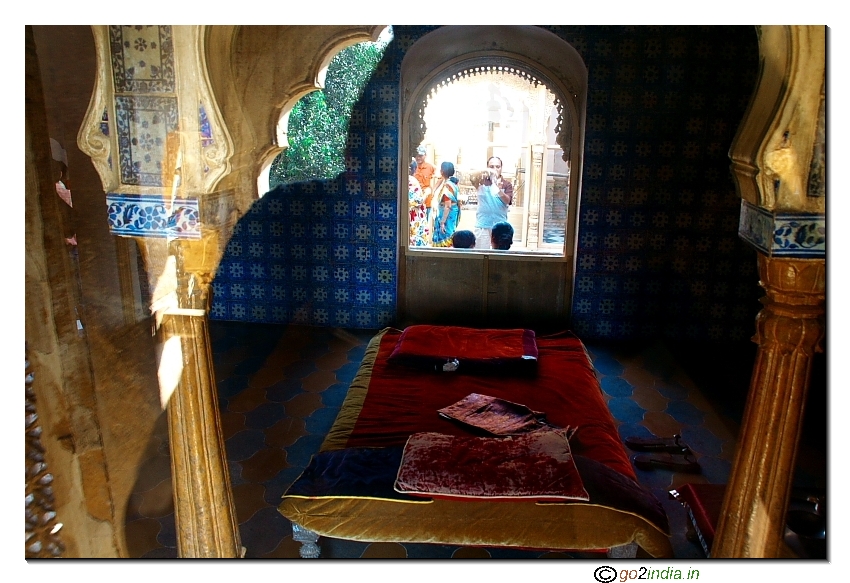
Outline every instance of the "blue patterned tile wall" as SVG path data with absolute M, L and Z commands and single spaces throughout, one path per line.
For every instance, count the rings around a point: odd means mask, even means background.
M 572 44 L 582 55 L 590 73 L 572 327 L 585 338 L 633 339 L 659 337 L 690 339 L 746 339 L 753 333 L 759 295 L 755 253 L 736 236 L 741 205 L 729 172 L 728 151 L 757 78 L 758 50 L 755 27 L 690 27 L 552 26 L 547 28 Z M 434 27 L 396 26 L 395 36 L 351 116 L 345 172 L 334 180 L 288 185 L 266 194 L 239 223 L 214 282 L 213 319 L 374 328 L 394 322 L 396 308 L 398 94 L 401 60 L 413 42 Z

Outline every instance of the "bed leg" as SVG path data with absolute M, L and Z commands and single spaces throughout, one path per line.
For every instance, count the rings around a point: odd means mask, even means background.
M 299 552 L 301 558 L 318 558 L 320 554 L 320 548 L 317 543 L 319 536 L 318 534 L 302 527 L 295 523 L 291 523 L 293 540 L 302 543 Z
M 636 542 L 618 546 L 610 548 L 607 552 L 607 556 L 610 558 L 617 558 L 630 559 L 636 558 L 638 546 Z

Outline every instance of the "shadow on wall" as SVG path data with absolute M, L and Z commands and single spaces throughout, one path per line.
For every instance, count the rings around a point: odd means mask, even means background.
M 760 295 L 754 252 L 736 237 L 740 202 L 729 174 L 728 151 L 756 81 L 759 47 L 754 27 L 735 26 L 545 26 L 577 49 L 589 68 L 589 94 L 573 306 L 573 329 L 584 338 L 610 339 L 739 340 L 750 338 Z M 395 319 L 397 284 L 399 126 L 398 111 L 401 60 L 409 47 L 434 27 L 395 26 L 393 39 L 351 114 L 345 158 L 346 171 L 334 179 L 295 184 L 275 189 L 259 200 L 239 223 L 214 281 L 213 319 L 298 323 L 322 326 L 381 328 Z

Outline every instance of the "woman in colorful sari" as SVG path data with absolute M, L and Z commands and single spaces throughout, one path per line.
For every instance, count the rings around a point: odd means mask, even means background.
M 413 161 L 410 166 L 409 181 L 409 219 L 410 223 L 409 232 L 409 247 L 423 247 L 428 245 L 429 235 L 429 228 L 425 203 L 424 205 L 425 194 L 414 174 L 417 162 Z
M 435 198 L 439 201 L 434 226 L 434 231 L 432 239 L 434 247 L 451 247 L 453 234 L 457 228 L 460 216 L 458 179 L 454 175 L 455 171 L 454 165 L 447 161 L 442 163 L 440 168 L 441 178 L 435 190 Z

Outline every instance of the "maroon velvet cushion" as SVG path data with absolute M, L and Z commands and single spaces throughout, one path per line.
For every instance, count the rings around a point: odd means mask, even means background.
M 440 498 L 507 500 L 529 499 L 540 501 L 588 500 L 589 496 L 584 487 L 571 453 L 568 439 L 562 431 L 538 431 L 529 434 L 498 438 L 455 436 L 436 433 L 419 433 L 412 435 L 406 444 L 394 489 L 400 493 Z
M 512 370 L 523 371 L 534 370 L 538 356 L 538 350 L 534 331 L 525 329 L 479 329 L 450 326 L 414 325 L 406 328 L 402 333 L 393 351 L 389 357 L 389 362 L 421 366 L 439 371 L 446 362 L 455 359 L 459 362 L 458 372 L 486 372 L 487 367 L 493 367 L 497 370 Z
M 451 419 L 470 427 L 497 436 L 515 435 L 550 428 L 546 423 L 544 413 L 532 410 L 524 405 L 478 393 L 472 393 L 459 401 L 437 411 L 441 416 Z

